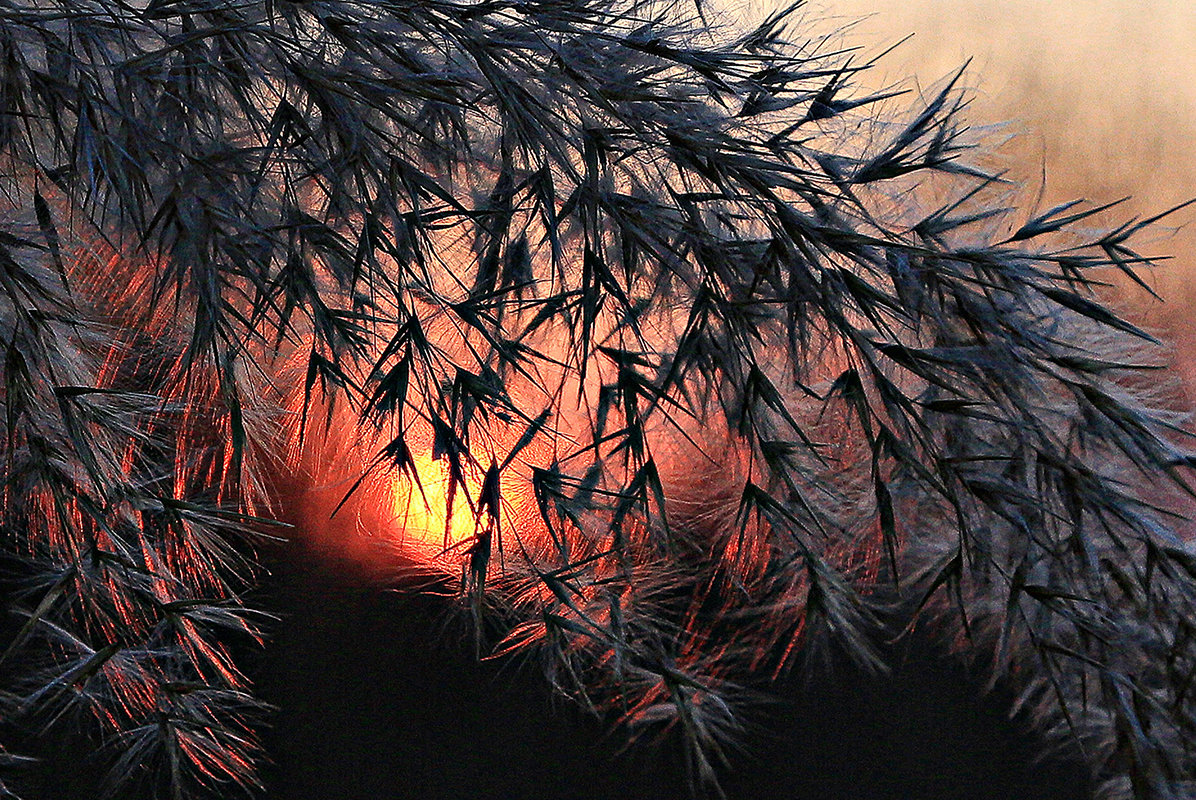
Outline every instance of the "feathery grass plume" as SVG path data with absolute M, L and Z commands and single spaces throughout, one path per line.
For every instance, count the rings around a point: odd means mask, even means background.
M 696 789 L 717 789 L 718 767 L 768 681 L 803 652 L 833 646 L 883 670 L 877 643 L 915 615 L 936 614 L 1000 676 L 1019 685 L 1043 728 L 1077 740 L 1108 789 L 1147 798 L 1178 795 L 1192 769 L 1196 552 L 1175 534 L 1167 506 L 1186 490 L 1179 422 L 1151 406 L 1152 340 L 1092 297 L 1111 268 L 1137 279 L 1133 238 L 1151 219 L 1092 234 L 1083 229 L 1102 208 L 1061 207 L 1029 215 L 1005 207 L 999 178 L 983 168 L 965 123 L 958 76 L 894 113 L 895 93 L 852 95 L 853 54 L 786 37 L 798 3 L 747 31 L 717 30 L 680 2 L 623 0 L 238 2 L 93 0 L 0 5 L 0 148 L 7 215 L 0 241 L 0 333 L 4 342 L 5 604 L 20 620 L 0 666 L 15 725 L 28 732 L 85 724 L 102 736 L 114 793 L 151 781 L 173 798 L 254 788 L 253 698 L 225 643 L 256 629 L 237 592 L 251 573 L 239 532 L 269 510 L 271 476 L 310 465 L 320 448 L 373 443 L 362 469 L 398 471 L 421 493 L 416 444 L 444 467 L 445 544 L 456 512 L 471 516 L 472 535 L 444 556 L 459 558 L 463 600 L 476 618 L 480 647 L 537 654 L 556 687 L 640 732 L 669 730 L 686 742 Z M 507 472 L 528 484 L 536 513 L 512 527 L 503 512 Z

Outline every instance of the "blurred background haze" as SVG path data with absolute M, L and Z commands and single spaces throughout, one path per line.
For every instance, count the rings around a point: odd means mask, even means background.
M 1002 165 L 1027 186 L 1022 203 L 1033 202 L 1046 175 L 1040 211 L 1066 200 L 1084 198 L 1095 204 L 1130 197 L 1102 222 L 1116 225 L 1130 217 L 1150 217 L 1196 195 L 1196 2 L 1177 0 L 810 0 L 803 12 L 816 30 L 841 31 L 839 45 L 859 48 L 861 62 L 896 45 L 861 81 L 869 89 L 895 85 L 927 90 L 971 59 L 963 84 L 974 98 L 968 116 L 974 126 L 1008 122 L 991 141 L 1009 140 L 1001 147 Z M 1144 255 L 1173 256 L 1145 276 L 1167 301 L 1162 304 L 1141 291 L 1122 287 L 1123 297 L 1112 300 L 1136 320 L 1176 344 L 1175 360 L 1192 390 L 1196 385 L 1196 205 L 1167 218 L 1154 233 L 1140 240 Z M 752 0 L 735 12 L 755 17 L 777 4 L 764 0 Z

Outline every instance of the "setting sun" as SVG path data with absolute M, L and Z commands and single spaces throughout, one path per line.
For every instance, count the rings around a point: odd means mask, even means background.
M 428 556 L 462 552 L 480 534 L 489 530 L 503 537 L 508 533 L 522 537 L 534 536 L 543 529 L 532 486 L 528 465 L 548 466 L 552 458 L 552 449 L 545 441 L 533 440 L 509 463 L 504 464 L 506 455 L 514 445 L 517 437 L 509 431 L 499 430 L 494 436 L 495 455 L 481 458 L 480 463 L 461 463 L 461 473 L 455 482 L 452 478 L 450 460 L 447 456 L 435 458 L 429 437 L 411 436 L 411 470 L 395 471 L 390 478 L 390 509 L 393 515 L 389 524 L 393 537 L 401 547 Z M 497 518 L 483 499 L 487 472 L 482 463 L 493 463 L 497 476 Z
M 0 3 L 0 771 L 0 800 L 398 799 L 757 800 L 1196 798 L 1196 502 L 1196 225 L 1195 1 L 1009 0 L 538 0 L 534 1 L 18 0 Z
M 428 449 L 413 456 L 418 482 L 404 474 L 394 477 L 392 493 L 395 525 L 403 544 L 421 549 L 449 550 L 473 538 L 486 523 L 478 518 L 477 510 L 483 476 L 476 474 L 477 469 L 467 469 L 464 485 L 451 486 L 448 459 L 434 459 Z

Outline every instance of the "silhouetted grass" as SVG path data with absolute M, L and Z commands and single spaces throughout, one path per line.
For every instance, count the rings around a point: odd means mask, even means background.
M 0 6 L 0 136 L 7 218 L 0 240 L 0 336 L 4 342 L 5 604 L 21 620 L 1 662 L 6 721 L 29 733 L 78 730 L 105 743 L 93 762 L 114 794 L 146 788 L 175 798 L 255 790 L 257 700 L 230 655 L 233 639 L 258 635 L 241 598 L 256 560 L 242 536 L 278 516 L 279 484 L 344 482 L 336 507 L 374 524 L 397 475 L 422 492 L 414 445 L 423 441 L 447 474 L 446 506 L 466 495 L 475 535 L 448 552 L 479 652 L 521 653 L 540 664 L 552 688 L 617 722 L 628 737 L 669 731 L 683 742 L 694 791 L 718 790 L 720 769 L 761 699 L 756 686 L 821 654 L 883 672 L 887 639 L 927 617 L 1010 686 L 1039 730 L 1079 744 L 1096 778 L 1112 793 L 1168 797 L 1190 788 L 1196 553 L 1171 530 L 1191 459 L 1149 335 L 1102 305 L 1092 292 L 1112 272 L 1138 280 L 1137 239 L 1164 215 L 1090 231 L 1102 205 L 1029 206 L 988 165 L 964 118 L 959 73 L 926 93 L 853 90 L 865 62 L 787 28 L 792 8 L 748 31 L 718 30 L 685 4 L 592 0 L 532 2 L 94 2 Z M 504 525 L 503 475 L 524 481 L 540 517 L 519 528 Z

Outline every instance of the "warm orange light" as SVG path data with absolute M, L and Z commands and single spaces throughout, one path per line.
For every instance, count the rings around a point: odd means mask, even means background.
M 475 514 L 482 484 L 482 476 L 472 469 L 467 469 L 464 484 L 455 486 L 450 515 L 449 495 L 450 483 L 448 459 L 433 460 L 430 449 L 414 452 L 413 459 L 419 485 L 405 474 L 394 478 L 393 496 L 396 530 L 400 532 L 403 543 L 424 550 L 442 551 L 452 549 L 474 538 L 480 525 L 484 528 L 486 520 L 478 521 Z
M 544 530 L 531 482 L 529 463 L 545 467 L 552 461 L 552 447 L 545 441 L 533 441 L 499 473 L 500 510 L 497 520 L 491 520 L 489 511 L 479 511 L 486 468 L 462 463 L 465 479 L 454 487 L 450 513 L 450 468 L 448 458 L 433 459 L 431 442 L 413 435 L 409 442 L 414 468 L 419 480 L 418 484 L 406 473 L 395 473 L 391 485 L 393 519 L 391 529 L 399 544 L 427 555 L 463 553 L 481 532 L 496 531 L 502 537 L 517 536 L 527 543 Z M 494 440 L 500 464 L 503 459 L 503 446 L 511 447 L 519 437 L 503 429 Z

